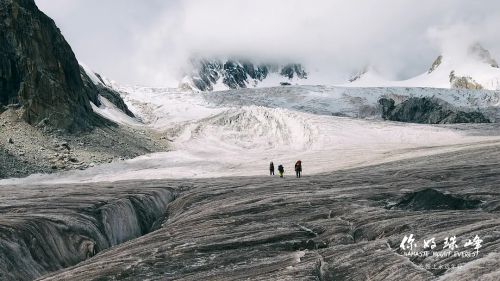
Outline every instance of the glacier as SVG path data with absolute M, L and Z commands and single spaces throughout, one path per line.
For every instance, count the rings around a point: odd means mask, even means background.
M 500 137 L 497 124 L 437 125 L 412 124 L 383 121 L 376 104 L 380 96 L 402 100 L 408 97 L 437 97 L 465 110 L 480 110 L 496 121 L 500 95 L 498 91 L 422 88 L 364 88 L 321 86 L 293 86 L 195 93 L 169 89 L 112 85 L 136 117 L 125 115 L 104 97 L 100 97 L 101 106 L 92 105 L 95 112 L 123 126 L 136 127 L 155 131 L 171 142 L 172 150 L 99 166 L 82 171 L 73 171 L 0 181 L 0 277 L 9 280 L 213 280 L 338 280 L 456 280 L 494 280 L 499 276 L 500 222 L 497 214 L 500 202 L 495 186 L 500 182 L 498 167 Z M 410 233 L 423 240 L 430 234 L 441 240 L 454 234 L 464 239 L 478 235 L 485 241 L 480 255 L 473 260 L 464 256 L 409 258 L 398 248 L 402 238 Z M 397 207 L 400 201 L 426 188 L 440 193 L 482 203 L 471 210 L 444 209 L 414 210 Z M 285 164 L 285 179 L 267 176 L 268 161 Z M 294 161 L 303 160 L 305 178 L 297 180 L 290 176 Z M 449 264 L 461 264 L 456 268 L 438 268 Z M 437 268 L 425 269 L 429 263 Z
M 171 142 L 173 150 L 143 156 L 117 163 L 107 164 L 81 171 L 73 171 L 51 175 L 33 175 L 25 179 L 0 181 L 0 185 L 22 182 L 55 183 L 106 181 L 147 178 L 199 178 L 229 176 L 255 176 L 264 174 L 268 163 L 274 161 L 285 165 L 287 171 L 293 171 L 293 163 L 300 158 L 304 162 L 308 173 L 313 174 L 438 153 L 458 149 L 466 145 L 481 145 L 499 137 L 488 135 L 479 136 L 448 126 L 433 126 L 381 121 L 377 100 L 384 96 L 399 99 L 412 96 L 434 96 L 445 100 L 461 108 L 479 108 L 487 112 L 492 119 L 496 118 L 500 94 L 494 91 L 478 91 L 413 88 L 349 88 L 318 86 L 292 86 L 200 93 L 182 92 L 172 89 L 137 87 L 122 87 L 118 89 L 127 105 L 139 117 L 134 119 L 120 112 L 102 97 L 101 108 L 93 107 L 96 112 L 122 125 L 146 127 L 156 131 Z
M 498 160 L 500 142 L 481 148 L 464 148 L 458 153 L 453 152 L 310 176 L 297 180 L 262 177 L 233 177 L 206 179 L 121 181 L 123 182 L 61 185 L 23 185 L 0 189 L 3 214 L 0 226 L 1 240 L 9 243 L 0 243 L 0 274 L 8 280 L 89 280 L 256 280 L 454 280 L 496 280 L 499 276 L 500 223 L 498 216 L 500 202 L 496 188 L 500 182 Z M 459 256 L 408 258 L 399 247 L 404 236 L 412 234 L 419 242 L 435 236 L 441 249 L 444 238 L 455 234 L 460 241 L 479 235 L 483 241 L 478 257 L 473 259 Z M 478 208 L 464 211 L 451 208 L 420 211 L 392 208 L 404 195 L 417 192 L 423 187 L 432 188 L 440 192 L 483 202 Z M 125 240 L 138 231 L 136 220 L 148 222 L 143 236 L 106 249 L 103 245 Z M 115 227 L 104 227 L 106 221 Z M 58 255 L 46 256 L 54 251 Z M 152 214 L 164 214 L 159 218 Z

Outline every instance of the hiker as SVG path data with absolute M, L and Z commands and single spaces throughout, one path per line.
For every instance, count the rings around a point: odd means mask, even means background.
M 278 171 L 281 179 L 282 178 L 284 177 L 284 169 L 283 165 L 280 164 L 278 167 Z
M 301 160 L 298 160 L 295 165 L 295 169 L 296 175 L 297 178 L 301 178 L 301 174 L 302 170 Z
M 274 163 L 272 162 L 270 162 L 270 175 L 273 176 L 275 175 L 275 170 Z

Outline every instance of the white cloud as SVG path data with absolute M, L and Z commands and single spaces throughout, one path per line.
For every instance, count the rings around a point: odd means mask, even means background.
M 344 79 L 349 73 L 368 64 L 376 65 L 380 71 L 395 78 L 407 77 L 425 71 L 436 56 L 442 51 L 450 50 L 457 51 L 473 41 L 480 41 L 495 54 L 500 54 L 500 43 L 495 33 L 500 21 L 500 2 L 493 0 L 476 1 L 460 0 L 405 0 L 360 0 L 356 1 L 338 0 L 191 0 L 153 1 L 37 0 L 38 5 L 58 22 L 80 59 L 105 75 L 122 82 L 148 84 L 172 84 L 189 56 L 195 53 L 202 55 L 244 55 L 266 59 L 275 57 L 301 61 L 327 72 L 335 80 Z

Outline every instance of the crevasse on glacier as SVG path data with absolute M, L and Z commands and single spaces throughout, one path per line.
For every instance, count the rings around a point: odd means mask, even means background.
M 148 233 L 160 225 L 169 202 L 174 200 L 176 193 L 168 188 L 139 188 L 134 190 L 125 186 L 117 190 L 111 189 L 107 192 L 100 192 L 95 194 L 91 191 L 81 191 L 74 187 L 67 187 L 39 190 L 33 189 L 32 193 L 41 192 L 44 196 L 35 196 L 21 207 L 15 205 L 17 200 L 11 200 L 2 204 L 2 208 L 6 209 L 0 225 L 0 280 L 31 280 L 51 272 L 74 265 L 106 249 Z M 47 197 L 56 191 L 64 196 L 54 199 Z

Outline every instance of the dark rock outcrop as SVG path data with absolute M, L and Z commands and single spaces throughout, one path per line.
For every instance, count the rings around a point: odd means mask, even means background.
M 395 108 L 395 102 L 393 99 L 383 98 L 379 100 L 379 103 L 381 107 L 382 113 L 382 117 L 384 120 L 390 118 L 390 115 Z
M 471 200 L 459 198 L 448 194 L 444 194 L 434 189 L 429 188 L 424 190 L 419 191 L 407 194 L 393 207 L 409 210 L 419 211 L 422 210 L 460 210 L 475 209 L 481 204 L 481 200 Z
M 247 71 L 251 69 L 250 73 L 252 73 L 255 77 L 255 72 L 253 66 L 248 63 L 244 65 L 232 60 L 230 60 L 223 64 L 223 83 L 233 89 L 240 88 L 245 88 L 247 79 Z
M 433 63 L 428 71 L 428 75 L 429 74 L 433 72 L 441 65 L 443 57 L 441 54 L 440 56 L 438 56 L 436 60 Z
M 0 108 L 13 104 L 18 104 L 24 120 L 30 124 L 35 125 L 42 121 L 54 127 L 70 131 L 81 131 L 106 122 L 92 111 L 90 100 L 99 106 L 98 96 L 102 91 L 82 81 L 80 66 L 71 48 L 62 35 L 53 20 L 40 11 L 33 0 L 0 0 Z
M 394 100 L 387 98 L 382 98 L 378 101 L 382 112 L 382 116 L 384 120 L 386 120 L 413 123 L 430 124 L 441 124 L 464 123 L 490 123 L 489 119 L 485 117 L 482 113 L 477 111 L 467 112 L 455 109 L 450 105 L 441 100 L 434 98 L 426 98 L 428 97 L 418 98 L 412 97 L 405 101 L 397 105 L 396 106 Z
M 292 78 L 297 77 L 301 79 L 307 79 L 307 73 L 301 64 L 288 64 L 283 67 L 280 73 L 283 76 L 289 79 L 294 79 Z
M 78 63 L 71 49 L 52 20 L 40 11 L 32 0 L 0 0 L 0 103 L 4 105 L 14 103 L 21 103 L 23 112 L 23 117 L 29 124 L 36 124 L 47 118 L 58 127 L 72 129 L 89 127 L 93 115 L 83 83 L 80 77 L 80 71 Z
M 282 76 L 285 82 L 295 78 L 302 79 L 307 79 L 307 73 L 301 64 L 289 64 L 282 66 L 274 64 L 254 64 L 248 60 L 236 59 L 221 60 L 215 59 L 211 60 L 205 59 L 193 60 L 192 62 L 194 70 L 186 77 L 192 81 L 192 87 L 198 90 L 205 91 L 212 91 L 215 84 L 221 79 L 223 84 L 232 89 L 246 88 L 250 85 L 256 85 L 266 79 L 270 73 L 277 73 Z M 181 85 L 186 89 L 187 85 Z
M 464 123 L 490 123 L 490 120 L 485 117 L 481 112 L 476 111 L 470 112 L 459 111 L 451 114 L 440 122 L 443 124 L 447 124 Z

